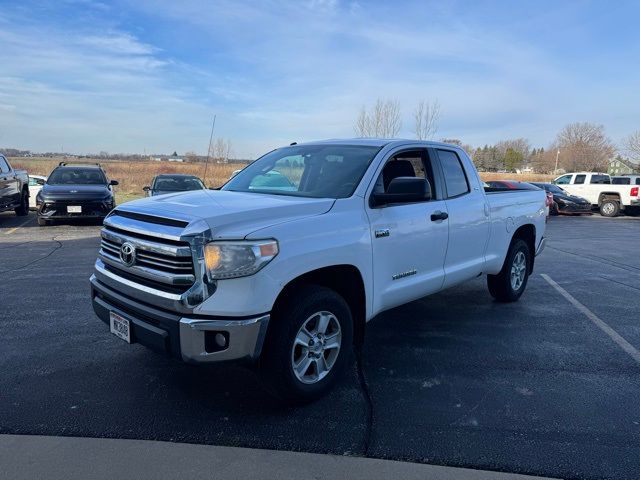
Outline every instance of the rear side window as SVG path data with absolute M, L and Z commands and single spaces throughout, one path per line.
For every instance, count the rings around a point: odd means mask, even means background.
M 611 182 L 610 177 L 607 175 L 593 175 L 592 174 L 590 183 L 593 184 L 610 184 Z
M 574 183 L 577 184 L 583 184 L 585 183 L 586 175 L 576 175 Z
M 628 185 L 631 184 L 631 179 L 629 178 L 612 178 L 612 184 Z
M 470 191 L 468 181 L 459 157 L 455 152 L 447 150 L 438 150 L 438 155 L 442 167 L 448 198 L 455 197 L 468 193 Z

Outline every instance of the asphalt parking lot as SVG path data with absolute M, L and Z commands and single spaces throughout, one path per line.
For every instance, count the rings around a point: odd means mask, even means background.
M 483 278 L 382 314 L 370 324 L 360 359 L 336 390 L 319 402 L 300 408 L 282 408 L 263 391 L 254 373 L 239 367 L 193 367 L 158 355 L 140 346 L 129 346 L 111 334 L 91 309 L 88 281 L 99 244 L 97 225 L 64 225 L 37 227 L 33 213 L 26 219 L 3 213 L 0 217 L 1 338 L 0 347 L 0 433 L 147 439 L 365 456 L 568 478 L 637 478 L 640 465 L 640 358 L 633 355 L 640 347 L 640 257 L 636 250 L 640 233 L 640 217 L 603 218 L 599 216 L 549 219 L 547 249 L 539 258 L 525 294 L 517 304 L 502 305 L 491 301 Z

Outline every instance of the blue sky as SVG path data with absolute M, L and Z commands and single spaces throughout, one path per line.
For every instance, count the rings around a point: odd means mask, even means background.
M 397 2 L 321 0 L 239 2 L 191 0 L 171 1 L 0 1 L 0 146 L 73 152 L 206 152 L 212 115 L 217 114 L 216 135 L 232 140 L 234 157 L 254 157 L 274 147 L 296 141 L 353 136 L 353 126 L 360 108 L 380 98 L 398 99 L 403 110 L 402 137 L 412 137 L 412 112 L 419 100 L 438 100 L 442 108 L 438 137 L 458 138 L 475 146 L 510 138 L 527 137 L 534 146 L 547 146 L 566 123 L 577 121 L 601 122 L 614 143 L 640 127 L 640 1 L 520 1 L 435 1 Z

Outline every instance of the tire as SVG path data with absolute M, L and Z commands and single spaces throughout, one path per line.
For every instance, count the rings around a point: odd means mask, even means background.
M 605 217 L 615 217 L 619 214 L 620 210 L 620 205 L 618 201 L 614 200 L 603 200 L 600 205 L 600 214 Z
M 488 275 L 487 280 L 488 288 L 491 295 L 499 302 L 514 302 L 518 300 L 525 290 L 528 281 L 529 273 L 529 265 L 531 265 L 531 253 L 528 245 L 523 239 L 514 239 L 511 244 L 501 271 L 496 275 Z M 519 276 L 518 281 L 512 281 L 512 274 Z M 524 259 L 524 265 L 521 263 Z
M 28 215 L 29 211 L 29 199 L 28 192 L 27 190 L 23 190 L 21 194 L 20 202 L 19 206 L 15 208 L 15 212 L 17 216 L 24 216 Z
M 554 216 L 558 216 L 559 214 L 558 204 L 554 201 L 551 207 L 550 211 L 550 215 Z
M 341 296 L 331 289 L 319 286 L 309 285 L 297 290 L 290 301 L 274 312 L 271 319 L 260 363 L 261 374 L 266 388 L 282 401 L 291 404 L 307 403 L 318 399 L 329 391 L 346 369 L 347 363 L 350 359 L 353 340 L 353 320 L 349 306 Z M 326 325 L 324 334 L 318 336 L 322 329 L 322 324 Z M 300 365 L 298 374 L 294 370 L 294 364 Z M 322 369 L 322 364 L 329 368 L 325 373 Z
M 48 220 L 41 217 L 38 217 L 37 220 L 38 225 L 41 226 L 45 226 L 49 225 L 49 221 Z

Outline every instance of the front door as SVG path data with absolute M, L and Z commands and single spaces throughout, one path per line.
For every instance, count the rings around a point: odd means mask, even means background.
M 435 198 L 429 201 L 405 204 L 388 205 L 374 208 L 367 204 L 367 212 L 370 223 L 374 278 L 373 313 L 414 300 L 435 292 L 442 288 L 444 276 L 444 259 L 447 251 L 448 233 L 448 223 L 446 218 L 438 218 L 440 214 L 446 214 L 447 208 L 435 181 L 429 158 L 426 150 L 412 150 L 391 153 L 372 191 L 384 191 L 393 178 L 411 176 L 429 179 Z

